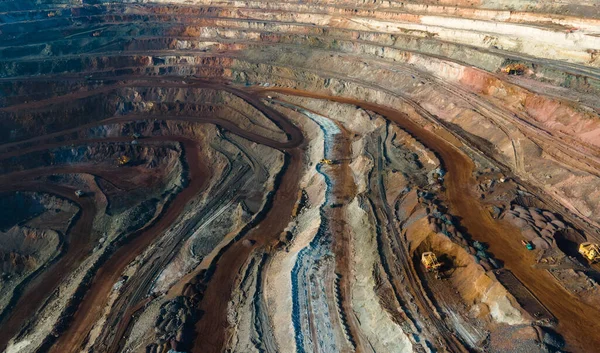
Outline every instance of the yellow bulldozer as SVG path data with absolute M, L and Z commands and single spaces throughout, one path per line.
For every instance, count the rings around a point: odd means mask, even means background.
M 435 253 L 428 251 L 430 252 L 426 252 L 422 253 L 421 260 L 422 264 L 423 264 L 428 272 L 432 272 L 435 273 L 436 278 L 440 278 L 439 271 L 441 264 L 436 257 Z
M 597 244 L 588 242 L 584 242 L 579 245 L 579 253 L 583 255 L 590 263 L 594 263 L 600 261 L 600 246 Z

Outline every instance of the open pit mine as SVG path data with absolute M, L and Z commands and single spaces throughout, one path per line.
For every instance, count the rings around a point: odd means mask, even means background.
M 598 0 L 248 0 L 2 0 L 0 10 L 0 352 L 209 353 L 600 352 L 600 10 Z

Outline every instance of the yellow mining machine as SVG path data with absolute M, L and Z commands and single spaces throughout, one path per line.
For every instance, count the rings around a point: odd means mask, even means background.
M 123 166 L 130 162 L 131 158 L 125 155 L 123 155 L 117 158 L 117 162 L 119 166 Z
M 600 246 L 597 244 L 592 243 L 588 242 L 585 242 L 580 244 L 578 252 L 583 255 L 590 263 L 594 263 L 600 261 Z
M 437 279 L 438 277 L 439 279 L 439 270 L 441 266 L 441 264 L 438 260 L 434 252 L 424 252 L 421 257 L 421 261 L 422 263 L 425 267 L 428 272 L 434 272 Z
M 328 159 L 323 159 L 318 163 L 321 164 L 332 165 L 333 163 L 333 161 Z
M 508 64 L 500 70 L 504 73 L 511 75 L 522 75 L 527 71 L 527 67 L 525 64 L 519 63 L 515 63 L 511 64 Z

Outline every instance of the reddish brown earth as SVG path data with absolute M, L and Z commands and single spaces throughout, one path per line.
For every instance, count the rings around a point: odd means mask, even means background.
M 453 213 L 462 218 L 465 229 L 476 239 L 489 243 L 491 252 L 505 263 L 528 288 L 558 318 L 558 330 L 573 349 L 588 349 L 593 340 L 577 338 L 580 332 L 592 332 L 596 327 L 593 320 L 586 319 L 587 314 L 595 309 L 574 301 L 567 307 L 554 293 L 570 296 L 547 272 L 533 269 L 528 265 L 533 259 L 519 244 L 503 236 L 515 231 L 510 226 L 492 219 L 486 209 L 472 192 L 471 186 L 476 184 L 473 174 L 474 164 L 464 153 L 438 136 L 412 122 L 401 113 L 384 107 L 344 98 L 320 95 L 296 90 L 277 89 L 271 91 L 356 105 L 375 112 L 393 121 L 416 137 L 440 156 L 448 170 L 446 195 Z M 226 314 L 229 297 L 222 293 L 232 293 L 236 278 L 249 254 L 257 248 L 268 248 L 276 244 L 282 231 L 289 222 L 298 194 L 297 184 L 301 174 L 301 150 L 294 148 L 289 150 L 290 162 L 274 199 L 272 211 L 268 212 L 265 219 L 244 237 L 257 241 L 251 248 L 236 242 L 220 257 L 201 304 L 202 317 L 196 326 L 197 334 L 195 351 L 221 351 L 228 340 Z M 198 149 L 193 141 L 170 137 L 153 138 L 153 140 L 178 140 L 183 142 L 191 174 L 191 182 L 152 226 L 131 235 L 131 240 L 113 254 L 105 266 L 99 269 L 67 329 L 52 348 L 55 352 L 83 345 L 91 328 L 99 317 L 108 294 L 126 266 L 175 220 L 188 201 L 205 187 L 211 173 L 203 167 Z M 69 272 L 82 260 L 89 242 L 85 236 L 75 237 L 64 257 L 51 267 L 50 276 L 41 276 L 30 284 L 17 304 L 8 326 L 2 331 L 1 342 L 6 342 L 37 307 L 38 303 L 56 286 L 60 277 Z M 290 142 L 282 143 L 242 130 L 230 122 L 208 118 L 199 120 L 204 123 L 215 123 L 240 135 L 268 146 L 283 148 L 297 145 L 302 134 L 279 113 L 263 105 L 258 98 L 239 90 L 227 88 L 261 110 L 289 132 Z M 335 247 L 338 273 L 349 273 L 349 265 L 344 259 L 348 257 L 344 227 L 341 225 Z M 85 168 L 41 168 L 10 174 L 10 178 L 30 178 L 48 173 L 85 172 Z M 88 234 L 94 212 L 93 203 L 88 202 L 81 213 L 86 216 L 81 218 L 73 229 L 70 237 L 82 233 Z M 38 187 L 39 191 L 60 194 L 81 204 L 82 200 L 70 196 L 74 189 L 45 189 L 42 184 L 30 183 L 25 185 L 13 184 L 10 189 Z M 3 157 L 7 158 L 31 152 L 60 146 L 65 143 L 51 143 L 51 137 L 38 140 L 49 144 L 6 153 Z M 351 310 L 347 301 L 351 289 L 346 277 L 341 275 L 342 305 L 345 311 Z M 110 119 L 101 123 L 140 119 L 155 119 L 159 117 L 131 115 L 126 117 Z M 343 185 L 348 171 L 348 161 L 341 161 L 339 179 Z M 360 345 L 357 323 L 350 318 L 350 332 Z M 196 117 L 175 117 L 168 119 L 199 122 Z M 341 209 L 333 211 L 332 218 L 342 219 Z M 348 195 L 352 195 L 352 187 L 348 185 Z M 98 142 L 107 140 L 98 139 L 85 142 Z M 98 170 L 94 174 L 102 175 L 102 171 Z M 114 140 L 126 141 L 128 137 Z M 344 153 L 349 153 L 347 144 Z M 473 217 L 475 211 L 479 216 Z
M 4 177 L 5 181 L 3 185 L 9 186 L 10 190 L 34 190 L 58 195 L 78 204 L 81 208 L 81 214 L 76 223 L 69 233 L 67 240 L 67 251 L 58 261 L 28 285 L 26 290 L 20 297 L 7 319 L 8 326 L 0 332 L 0 341 L 5 345 L 8 340 L 21 326 L 30 315 L 36 310 L 45 297 L 54 292 L 59 283 L 84 260 L 93 247 L 93 243 L 90 234 L 93 220 L 96 213 L 96 206 L 91 198 L 78 198 L 74 196 L 74 188 L 43 184 L 35 181 L 25 182 L 15 182 L 30 179 L 34 179 L 44 175 L 66 173 L 77 173 L 89 171 L 91 168 L 82 168 L 55 167 L 35 169 L 10 174 Z M 189 185 L 198 188 L 184 194 L 175 205 L 180 207 L 164 214 L 174 219 L 190 198 L 205 185 L 210 175 L 199 159 L 198 153 L 194 154 L 198 147 L 194 141 L 177 138 L 192 152 L 188 162 L 192 167 L 191 173 L 198 177 L 195 182 Z M 154 225 L 153 230 L 144 231 L 141 238 L 135 234 L 131 235 L 136 239 L 131 244 L 133 252 L 129 252 L 127 247 L 114 255 L 122 261 L 110 263 L 114 266 L 124 268 L 139 252 L 145 248 L 157 233 L 166 228 L 172 222 L 168 219 Z M 118 178 L 122 172 L 106 172 L 99 170 L 94 174 L 101 175 L 110 180 L 114 175 Z M 113 286 L 116 280 L 108 279 L 104 286 L 109 290 Z M 89 320 L 90 328 L 93 323 L 92 318 L 88 311 L 83 311 L 89 314 L 84 316 Z M 101 311 L 101 305 L 97 301 L 93 307 Z M 173 138 L 152 138 L 158 140 L 173 140 Z M 121 272 L 115 272 L 117 279 Z M 137 254 L 134 249 L 139 249 Z
M 510 269 L 558 320 L 557 330 L 563 335 L 570 349 L 577 351 L 593 351 L 600 343 L 600 336 L 594 335 L 600 327 L 596 319 L 600 314 L 600 310 L 589 306 L 573 297 L 545 271 L 533 269 L 531 265 L 533 258 L 518 241 L 512 241 L 504 235 L 518 232 L 513 227 L 493 219 L 477 197 L 473 194 L 471 186 L 476 184 L 473 174 L 474 164 L 457 146 L 452 145 L 437 135 L 414 123 L 402 113 L 389 108 L 342 97 L 321 95 L 316 93 L 286 89 L 278 89 L 269 91 L 321 99 L 325 99 L 343 103 L 353 104 L 380 114 L 398 125 L 413 135 L 425 145 L 439 155 L 448 171 L 446 182 L 446 194 L 451 206 L 451 211 L 461 218 L 462 223 L 474 239 L 490 243 L 490 251 Z M 565 298 L 573 298 L 567 302 Z
M 3 320 L 3 328 L 0 332 L 0 348 L 4 349 L 7 341 L 20 329 L 22 324 L 35 312 L 44 301 L 47 296 L 53 293 L 62 279 L 78 266 L 92 248 L 90 231 L 96 211 L 96 207 L 92 199 L 79 199 L 73 196 L 74 189 L 58 185 L 48 185 L 33 181 L 17 183 L 13 182 L 2 184 L 10 187 L 10 190 L 35 190 L 39 192 L 51 193 L 66 198 L 79 205 L 80 209 L 79 217 L 69 232 L 68 243 L 66 251 L 59 260 L 50 266 L 44 273 L 37 276 L 29 283 L 21 295 L 8 316 L 4 315 Z
M 103 305 L 112 287 L 116 283 L 125 267 L 142 251 L 146 248 L 155 237 L 169 227 L 190 199 L 195 196 L 205 188 L 210 177 L 210 171 L 204 167 L 205 163 L 201 161 L 197 145 L 192 141 L 179 138 L 166 137 L 160 138 L 149 138 L 156 141 L 165 140 L 177 140 L 182 141 L 187 152 L 186 158 L 190 167 L 190 183 L 183 192 L 179 194 L 169 207 L 152 226 L 131 235 L 131 240 L 113 254 L 105 266 L 101 267 L 93 280 L 69 326 L 74 329 L 69 329 L 64 333 L 53 347 L 51 351 L 59 351 L 65 347 L 75 347 L 83 344 L 91 328 L 103 310 Z M 289 132 L 291 139 L 289 143 L 280 143 L 250 132 L 241 130 L 235 125 L 225 120 L 206 118 L 200 120 L 196 117 L 173 117 L 177 120 L 210 123 L 216 123 L 225 128 L 257 142 L 282 148 L 298 145 L 302 138 L 300 131 L 291 124 L 278 112 L 265 106 L 257 99 L 239 90 L 227 88 L 254 105 L 261 108 L 264 113 Z M 102 124 L 141 119 L 155 119 L 160 117 L 146 116 L 134 116 L 130 115 L 123 118 L 115 118 L 104 121 L 83 126 L 73 131 Z M 61 146 L 65 143 L 49 143 L 48 145 L 31 147 L 6 154 L 6 158 L 20 155 L 31 152 Z M 300 155 L 292 149 L 292 163 L 290 168 L 297 181 L 299 176 L 300 160 Z M 11 177 L 22 177 L 26 175 L 38 175 L 39 171 L 31 170 L 26 172 L 12 174 Z M 282 185 L 283 192 L 288 192 L 293 183 L 284 178 L 287 183 Z M 80 246 L 72 246 L 73 252 L 80 255 L 85 254 Z M 278 195 L 275 200 L 287 200 L 288 206 L 296 204 L 294 200 L 287 197 L 280 199 Z M 50 141 L 51 136 L 47 136 L 43 139 L 35 139 L 27 142 L 42 142 Z M 197 86 L 223 87 L 200 82 Z M 15 323 L 12 329 L 17 330 L 20 326 L 18 321 L 10 320 Z M 30 308 L 22 317 L 26 318 L 34 308 Z M 107 141 L 106 139 L 91 140 L 84 142 L 94 142 Z M 13 331 L 5 330 L 7 338 L 11 336 Z M 280 213 L 276 219 L 280 221 L 285 218 L 278 217 L 286 213 Z M 128 137 L 114 140 L 128 141 Z M 43 295 L 44 291 L 37 291 L 39 297 Z M 70 131 L 64 131 L 54 136 L 62 135 Z M 53 172 L 64 172 L 64 170 L 57 169 Z M 45 104 L 56 104 L 53 100 Z M 76 168 L 69 172 L 77 172 Z M 87 217 L 93 217 L 93 212 Z M 82 173 L 87 169 L 81 168 Z M 231 281 L 236 277 L 232 276 Z
M 205 168 L 206 163 L 202 160 L 198 146 L 192 140 L 183 141 L 187 153 L 186 157 L 188 162 L 190 174 L 190 183 L 171 203 L 168 208 L 155 223 L 146 229 L 142 229 L 130 236 L 131 240 L 124 246 L 118 249 L 110 258 L 105 265 L 101 267 L 92 282 L 91 286 L 74 316 L 70 325 L 71 329 L 63 333 L 50 352 L 59 352 L 81 346 L 93 325 L 103 310 L 106 299 L 113 286 L 118 280 L 124 268 L 138 255 L 151 244 L 157 235 L 163 232 L 170 226 L 190 200 L 205 188 L 211 175 L 209 170 Z
M 582 241 L 600 242 L 600 9 L 593 0 L 564 0 L 559 2 L 434 0 L 395 1 L 329 0 L 258 2 L 164 0 L 160 2 L 24 0 L 0 2 L 0 216 L 15 215 L 0 232 L 0 252 L 10 270 L 0 278 L 0 333 L 0 349 L 12 353 L 69 352 L 249 352 L 379 352 L 552 351 L 594 352 L 599 345 L 600 272 L 576 251 Z M 447 267 L 455 260 L 463 265 L 442 282 L 422 267 L 420 254 L 432 249 Z M 19 234 L 42 234 L 51 229 L 63 247 L 49 255 L 25 251 L 42 243 Z M 557 322 L 541 320 L 519 296 L 523 293 L 550 312 Z M 523 285 L 517 290 L 499 279 L 501 273 Z M 528 235 L 537 246 L 528 252 L 519 240 Z M 74 273 L 88 273 L 83 283 L 72 281 Z M 336 163 L 318 162 L 333 150 Z M 485 285 L 465 283 L 472 273 Z M 495 297 L 482 294 L 481 288 L 494 288 Z M 75 208 L 80 209 L 75 222 L 67 224 Z M 53 261 L 30 273 L 46 257 Z M 123 155 L 133 160 L 116 166 Z
M 242 241 L 238 241 L 230 246 L 217 262 L 215 272 L 211 278 L 200 308 L 202 315 L 196 326 L 197 337 L 192 352 L 221 352 L 228 338 L 225 334 L 227 330 L 227 306 L 238 275 L 249 254 L 257 249 L 269 249 L 278 243 L 281 234 L 291 220 L 292 211 L 297 201 L 298 185 L 300 179 L 303 155 L 301 149 L 292 149 L 288 151 L 290 160 L 283 176 L 279 187 L 273 199 L 271 209 L 260 223 L 243 237 L 255 242 L 252 247 L 245 246 Z

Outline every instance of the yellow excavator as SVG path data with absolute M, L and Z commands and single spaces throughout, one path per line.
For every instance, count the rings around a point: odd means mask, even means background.
M 321 164 L 332 165 L 333 163 L 333 161 L 328 159 L 323 159 L 318 163 Z
M 600 246 L 597 244 L 592 243 L 588 242 L 584 242 L 579 245 L 579 253 L 583 255 L 590 263 L 594 263 L 600 261 Z
M 121 166 L 125 165 L 130 162 L 131 158 L 125 155 L 123 155 L 119 157 L 118 156 L 117 161 L 118 165 Z
M 438 260 L 434 252 L 424 252 L 421 257 L 421 261 L 422 263 L 425 267 L 428 272 L 434 272 L 437 279 L 438 277 L 439 279 L 439 268 L 441 267 L 441 263 Z
M 528 68 L 525 64 L 517 63 L 513 63 L 508 65 L 507 65 L 501 69 L 501 71 L 507 74 L 512 75 L 522 75 L 526 72 Z

